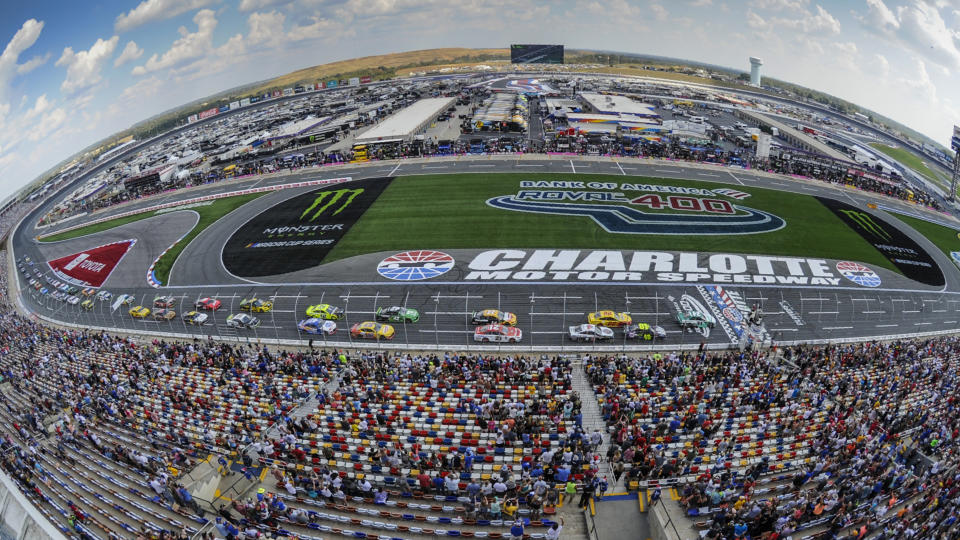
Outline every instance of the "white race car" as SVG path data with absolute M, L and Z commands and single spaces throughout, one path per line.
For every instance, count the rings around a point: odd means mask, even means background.
M 495 342 L 518 343 L 522 338 L 522 331 L 518 328 L 501 324 L 490 324 L 482 326 L 476 328 L 474 335 L 474 341 L 484 343 Z
M 253 328 L 258 327 L 261 323 L 260 319 L 245 313 L 240 313 L 236 314 L 231 314 L 226 320 L 227 327 L 240 328 Z
M 569 329 L 569 336 L 571 340 L 582 342 L 592 342 L 610 340 L 615 336 L 613 330 L 605 326 L 600 326 L 592 324 L 582 324 L 577 326 L 571 326 Z

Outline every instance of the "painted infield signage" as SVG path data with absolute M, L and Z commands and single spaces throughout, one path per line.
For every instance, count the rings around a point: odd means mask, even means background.
M 816 197 L 822 204 L 879 251 L 908 278 L 930 286 L 941 286 L 945 284 L 945 278 L 938 265 L 928 253 L 911 238 L 899 229 L 878 217 L 849 204 L 833 199 L 822 197 Z M 879 285 L 879 277 L 875 281 L 863 272 L 873 273 L 868 267 L 849 268 L 845 271 L 838 268 L 849 279 L 862 285 L 875 287 Z
M 798 257 L 680 252 L 596 250 L 524 250 L 500 249 L 481 252 L 469 262 L 463 279 L 469 281 L 607 281 L 764 284 L 774 285 L 844 286 L 843 278 L 826 260 Z
M 372 178 L 338 185 L 306 193 L 278 204 L 254 217 L 237 230 L 226 243 L 223 252 L 223 263 L 227 270 L 240 277 L 257 277 L 287 273 L 314 267 L 320 263 L 388 186 L 390 178 Z
M 729 200 L 739 201 L 749 197 L 749 193 L 725 188 L 712 190 L 689 187 L 634 183 L 561 181 L 522 181 L 517 194 L 494 197 L 486 202 L 492 207 L 513 211 L 562 215 L 577 215 L 589 217 L 607 232 L 631 234 L 682 235 L 736 235 L 764 233 L 778 230 L 786 225 L 783 219 L 773 214 L 734 203 Z
M 106 280 L 137 241 L 133 239 L 128 239 L 87 249 L 83 251 L 52 260 L 47 263 L 55 274 L 60 278 L 82 286 L 101 287 Z

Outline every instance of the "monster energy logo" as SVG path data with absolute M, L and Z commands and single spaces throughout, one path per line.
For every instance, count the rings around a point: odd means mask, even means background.
M 889 241 L 892 237 L 884 228 L 875 222 L 870 215 L 864 212 L 853 210 L 839 210 L 844 214 L 852 221 L 869 233 L 885 241 Z
M 362 187 L 357 189 L 342 189 L 338 190 L 321 192 L 315 199 L 311 205 L 301 214 L 300 219 L 302 221 L 313 211 L 315 211 L 309 221 L 313 221 L 322 215 L 329 209 L 340 203 L 338 208 L 330 216 L 335 216 L 348 207 L 356 197 L 365 191 Z

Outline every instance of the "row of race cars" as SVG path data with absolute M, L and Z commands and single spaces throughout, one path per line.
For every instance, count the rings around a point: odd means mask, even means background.
M 112 311 L 127 305 L 129 315 L 138 319 L 151 318 L 156 321 L 171 321 L 175 319 L 177 298 L 170 296 L 156 296 L 151 307 L 141 305 L 133 306 L 135 299 L 131 294 L 121 294 L 114 299 L 110 291 L 91 288 L 80 289 L 42 274 L 26 256 L 18 262 L 18 267 L 28 280 L 29 284 L 44 295 L 48 294 L 71 305 L 78 305 L 85 310 L 93 310 L 97 302 L 111 302 Z M 653 341 L 666 338 L 666 330 L 661 326 L 644 323 L 634 323 L 629 313 L 602 309 L 588 314 L 586 323 L 568 327 L 568 339 L 580 342 L 611 341 L 615 336 L 614 328 L 621 328 L 623 338 Z M 473 334 L 474 341 L 482 343 L 519 343 L 523 337 L 516 314 L 496 309 L 485 309 L 470 313 L 470 322 L 476 327 Z M 351 337 L 359 339 L 392 340 L 397 331 L 391 324 L 416 324 L 421 318 L 417 309 L 400 306 L 381 307 L 376 308 L 373 321 L 356 322 L 350 329 Z M 298 331 L 311 335 L 333 335 L 337 330 L 337 322 L 346 316 L 344 309 L 330 304 L 322 303 L 308 306 L 305 310 L 306 318 L 297 323 Z M 228 327 L 239 329 L 258 328 L 262 322 L 254 313 L 266 313 L 273 310 L 273 301 L 252 297 L 242 299 L 239 306 L 241 312 L 230 314 L 225 321 Z M 206 312 L 218 311 L 223 305 L 217 298 L 203 297 L 194 302 L 193 309 L 184 313 L 181 318 L 186 325 L 204 325 L 210 319 Z M 712 315 L 698 311 L 681 311 L 676 314 L 676 322 L 684 329 L 711 328 L 717 324 Z M 43 287 L 42 279 L 51 288 Z

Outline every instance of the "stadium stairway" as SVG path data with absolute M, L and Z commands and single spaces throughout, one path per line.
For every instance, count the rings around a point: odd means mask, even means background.
M 586 377 L 583 364 L 575 361 L 571 374 L 572 388 L 581 398 L 582 427 L 587 435 L 591 434 L 598 429 L 603 435 L 603 439 L 599 448 L 595 449 L 593 453 L 599 453 L 601 458 L 598 476 L 602 478 L 605 474 L 609 480 L 607 493 L 617 493 L 627 491 L 625 484 L 626 476 L 621 477 L 620 482 L 615 482 L 610 464 L 606 457 L 610 446 L 610 435 L 606 424 L 603 418 L 594 389 Z

